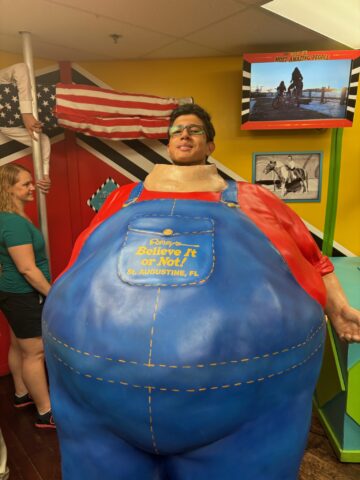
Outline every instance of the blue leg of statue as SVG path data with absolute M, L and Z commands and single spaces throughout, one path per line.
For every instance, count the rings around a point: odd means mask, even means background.
M 62 418 L 57 426 L 62 462 L 62 480 L 162 480 L 161 462 L 158 456 L 146 453 L 122 439 L 118 431 L 119 422 L 111 418 L 111 408 L 104 401 L 111 391 L 111 386 L 99 384 L 98 389 L 100 394 L 96 399 L 92 382 L 77 375 L 62 376 L 68 372 L 66 368 L 53 369 L 56 362 L 52 356 L 48 356 L 48 367 L 53 373 L 51 385 L 52 397 L 52 405 L 55 419 Z M 76 385 L 83 396 L 71 393 L 71 388 Z M 122 401 L 121 397 L 113 400 L 121 411 Z
M 64 480 L 73 480 L 82 478 L 87 479 L 130 480 L 138 479 L 147 480 L 160 480 L 163 478 L 161 474 L 160 467 L 152 456 L 138 450 L 120 439 L 107 439 L 112 436 L 107 432 L 98 432 L 101 438 L 95 452 L 93 440 L 88 446 L 86 440 L 82 441 L 83 447 L 82 451 L 83 459 L 79 458 L 77 446 L 71 452 L 71 445 L 68 441 L 67 446 L 62 449 L 63 454 L 66 458 L 62 468 Z
M 134 447 L 117 436 L 115 432 L 111 432 L 108 428 L 103 429 L 94 422 L 88 422 L 87 434 L 79 437 L 76 425 L 62 421 L 61 432 L 61 437 L 64 441 L 60 440 L 62 461 L 62 475 L 64 480 L 78 480 L 82 479 L 91 480 L 133 480 L 137 479 L 146 480 L 162 480 L 161 465 L 158 458 Z
M 300 396 L 290 405 L 285 401 L 272 410 L 265 412 L 257 418 L 244 424 L 240 429 L 231 435 L 219 441 L 202 448 L 177 456 L 173 456 L 164 461 L 171 480 L 278 480 L 296 480 L 298 476 L 298 471 L 307 439 L 308 429 L 311 419 L 311 405 L 307 400 L 305 404 Z

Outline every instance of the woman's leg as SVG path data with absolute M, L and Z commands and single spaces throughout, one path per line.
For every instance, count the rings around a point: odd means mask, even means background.
M 22 353 L 16 337 L 10 328 L 11 340 L 8 357 L 9 368 L 13 378 L 15 389 L 15 394 L 20 397 L 29 392 L 23 380 L 22 371 Z
M 39 414 L 44 414 L 50 410 L 50 401 L 45 370 L 43 342 L 41 337 L 35 337 L 37 338 L 17 339 L 22 355 L 22 372 L 23 380 L 28 389 L 28 390 L 36 405 Z
M 9 476 L 9 470 L 7 466 L 7 451 L 6 447 L 2 433 L 0 428 L 0 480 L 8 480 Z

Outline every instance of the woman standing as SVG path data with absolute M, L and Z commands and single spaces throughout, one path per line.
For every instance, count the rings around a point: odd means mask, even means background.
M 29 171 L 21 165 L 13 164 L 8 164 L 0 168 L 0 307 L 8 321 L 11 329 L 11 344 L 9 352 L 9 366 L 15 383 L 15 407 L 24 407 L 35 402 L 38 414 L 35 426 L 41 428 L 56 428 L 52 416 L 44 363 L 44 353 L 41 335 L 41 316 L 44 300 L 50 289 L 49 267 L 45 252 L 45 244 L 41 233 L 32 223 L 25 212 L 25 205 L 34 199 L 34 187 L 32 177 Z

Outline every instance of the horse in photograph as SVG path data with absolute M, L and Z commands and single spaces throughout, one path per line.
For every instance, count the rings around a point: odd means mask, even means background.
M 304 194 L 308 189 L 308 175 L 307 171 L 303 168 L 298 167 L 291 170 L 285 165 L 275 160 L 270 160 L 268 164 L 264 167 L 263 173 L 266 174 L 273 172 L 274 174 L 274 191 L 276 188 L 277 179 L 280 183 L 281 195 L 283 198 L 287 193 L 291 192 L 295 192 L 301 189 Z

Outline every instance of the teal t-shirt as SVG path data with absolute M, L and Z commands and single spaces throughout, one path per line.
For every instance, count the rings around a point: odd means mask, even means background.
M 0 212 L 0 263 L 1 267 L 0 274 L 0 291 L 16 293 L 29 293 L 35 289 L 30 285 L 22 274 L 17 270 L 16 266 L 8 252 L 8 248 L 28 244 L 32 244 L 34 252 L 36 266 L 40 269 L 46 278 L 50 281 L 49 268 L 48 262 L 45 251 L 45 243 L 41 232 L 29 221 L 16 213 Z

